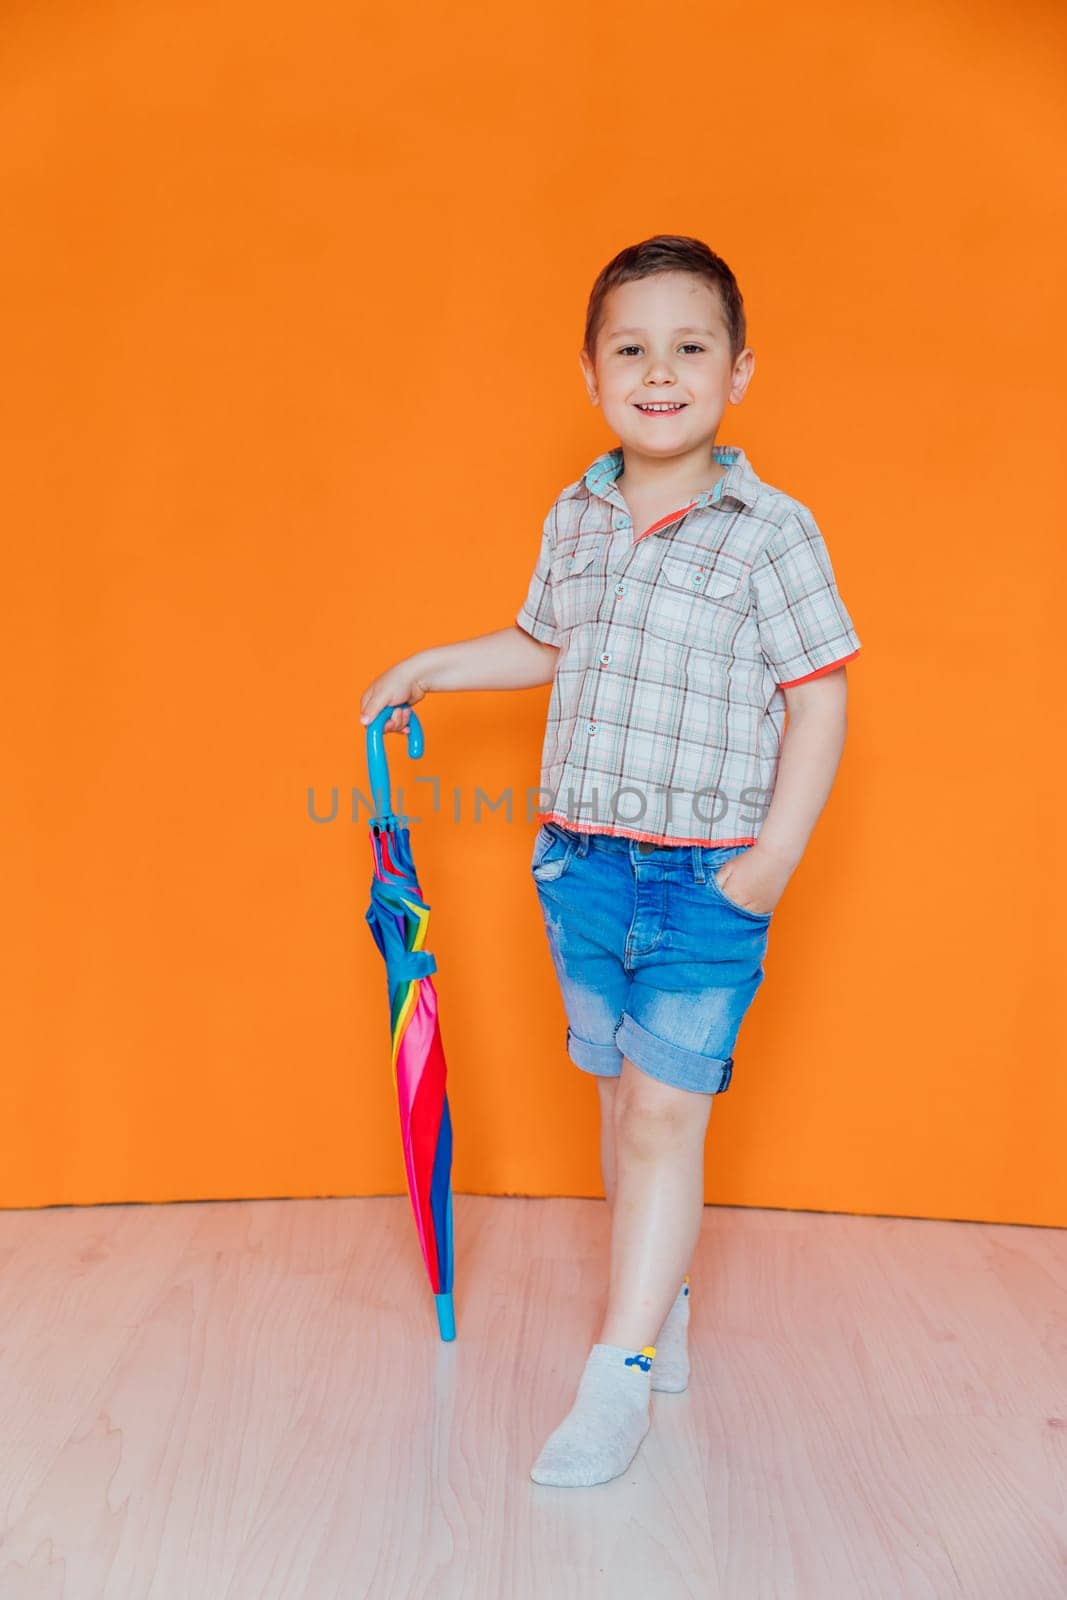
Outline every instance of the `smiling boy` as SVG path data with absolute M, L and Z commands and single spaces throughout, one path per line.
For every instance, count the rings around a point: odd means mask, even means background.
M 714 1096 L 729 1087 L 738 1030 L 761 983 L 772 915 L 830 793 L 846 735 L 846 666 L 861 646 L 837 588 L 826 544 L 807 506 L 759 478 L 740 447 L 715 443 L 726 406 L 741 404 L 754 372 L 741 295 L 731 269 L 699 239 L 663 234 L 620 251 L 600 272 L 589 298 L 580 362 L 589 397 L 619 442 L 557 496 L 544 522 L 536 564 L 514 628 L 420 652 L 376 679 L 362 696 L 364 722 L 386 704 L 409 706 L 431 690 L 552 684 L 542 756 L 542 793 L 551 797 L 533 844 L 531 868 L 567 1018 L 566 1053 L 598 1082 L 601 1162 L 612 1221 L 608 1303 L 568 1414 L 548 1438 L 530 1471 L 537 1483 L 574 1486 L 603 1482 L 626 1470 L 650 1425 L 650 1390 L 681 1391 L 688 1381 L 689 1266 L 703 1218 L 705 1132 Z M 404 708 L 385 726 L 406 728 Z

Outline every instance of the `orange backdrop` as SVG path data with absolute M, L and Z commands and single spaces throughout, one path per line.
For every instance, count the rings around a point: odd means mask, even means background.
M 423 646 L 507 626 L 523 598 L 550 500 L 613 440 L 586 399 L 576 356 L 593 275 L 620 246 L 661 230 L 702 236 L 739 274 L 758 363 L 750 394 L 719 434 L 815 511 L 865 649 L 850 670 L 850 734 L 836 788 L 775 917 L 764 985 L 738 1039 L 736 1076 L 708 1128 L 707 1200 L 753 1205 L 1064 1224 L 1067 1219 L 1060 761 L 1064 595 L 1064 12 L 1057 7 L 919 3 L 541 4 L 531 9 L 424 0 L 416 10 L 339 3 L 5 7 L 0 83 L 3 315 L 5 1012 L 0 1202 L 8 1207 L 206 1197 L 403 1193 L 381 963 L 363 919 L 370 876 L 365 807 L 351 820 L 351 788 L 367 790 L 360 692 L 385 665 Z M 455 1136 L 454 1189 L 498 1194 L 600 1194 L 595 1085 L 565 1058 L 563 1012 L 528 871 L 547 689 L 428 696 L 421 766 L 388 736 L 430 902 Z M 474 818 L 475 790 L 514 806 Z

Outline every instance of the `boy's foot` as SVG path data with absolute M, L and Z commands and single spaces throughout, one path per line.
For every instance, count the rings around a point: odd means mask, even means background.
M 687 1388 L 690 1368 L 688 1350 L 689 1296 L 690 1275 L 686 1276 L 656 1340 L 656 1357 L 649 1387 L 656 1391 L 681 1392 Z
M 656 1357 L 655 1345 L 637 1351 L 598 1342 L 589 1352 L 571 1412 L 547 1439 L 529 1475 L 537 1483 L 561 1486 L 587 1486 L 610 1480 L 627 1469 L 650 1426 L 650 1373 Z

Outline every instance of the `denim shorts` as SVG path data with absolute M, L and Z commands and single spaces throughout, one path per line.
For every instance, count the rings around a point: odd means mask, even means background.
M 581 832 L 547 820 L 535 835 L 531 866 L 568 1022 L 566 1045 L 569 1058 L 580 1068 L 596 1076 L 619 1077 L 625 1055 L 643 1072 L 669 1085 L 706 1094 L 725 1092 L 732 1077 L 734 1044 L 742 1021 L 764 977 L 763 962 L 773 913 L 758 913 L 735 904 L 715 881 L 718 868 L 752 846 L 659 845 L 619 835 Z

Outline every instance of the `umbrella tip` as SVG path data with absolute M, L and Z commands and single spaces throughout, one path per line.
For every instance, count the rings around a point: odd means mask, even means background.
M 454 1340 L 456 1335 L 455 1326 L 454 1305 L 452 1292 L 446 1292 L 435 1295 L 439 1327 L 441 1338 L 446 1341 Z

